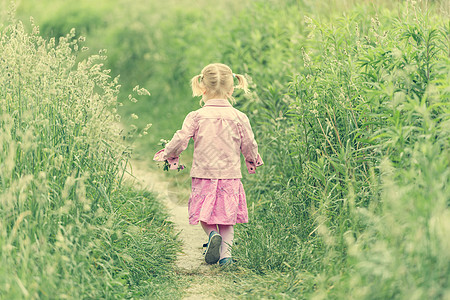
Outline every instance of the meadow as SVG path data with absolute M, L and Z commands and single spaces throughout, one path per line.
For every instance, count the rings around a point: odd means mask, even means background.
M 0 26 L 0 118 L 0 197 L 1 201 L 0 246 L 0 299 L 70 298 L 119 299 L 146 296 L 159 297 L 164 288 L 171 287 L 169 297 L 177 297 L 176 285 L 168 274 L 179 246 L 162 206 L 151 193 L 137 190 L 123 181 L 130 156 L 130 150 L 117 120 L 120 116 L 115 112 L 119 104 L 117 97 L 119 87 L 116 79 L 112 79 L 101 65 L 105 58 L 102 51 L 77 63 L 77 53 L 83 51 L 83 37 L 75 35 L 73 30 L 64 36 L 45 40 L 39 34 L 39 28 L 33 24 L 30 32 L 11 14 L 7 25 Z
M 265 164 L 254 177 L 244 174 L 251 223 L 237 226 L 234 252 L 238 265 L 223 272 L 231 281 L 226 296 L 253 299 L 449 299 L 450 293 L 449 235 L 450 231 L 449 145 L 450 141 L 450 44 L 449 1 L 353 1 L 337 0 L 322 4 L 307 0 L 265 1 L 164 1 L 79 1 L 73 4 L 43 0 L 37 8 L 32 1 L 20 1 L 16 14 L 8 14 L 5 0 L 0 15 L 0 95 L 1 107 L 0 148 L 1 245 L 0 296 L 6 298 L 47 298 L 55 289 L 60 297 L 91 298 L 155 297 L 172 299 L 181 296 L 171 263 L 179 246 L 163 208 L 151 193 L 137 190 L 122 181 L 131 154 L 147 162 L 148 168 L 155 167 L 151 160 L 160 139 L 170 139 L 188 112 L 198 108 L 198 100 L 191 97 L 189 82 L 207 63 L 219 61 L 231 66 L 234 72 L 248 76 L 251 94 L 236 94 L 237 108 L 249 115 Z M 189 186 L 189 169 L 165 175 L 177 186 Z M 181 159 L 189 166 L 193 147 Z

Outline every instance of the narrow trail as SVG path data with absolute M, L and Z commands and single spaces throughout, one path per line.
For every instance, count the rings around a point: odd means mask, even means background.
M 187 204 L 183 203 L 178 203 L 176 194 L 180 192 L 170 188 L 170 182 L 164 175 L 162 170 L 158 171 L 147 168 L 145 168 L 146 162 L 140 161 L 132 161 L 132 173 L 135 177 L 134 181 L 142 187 L 158 194 L 158 198 L 166 207 L 170 215 L 169 220 L 173 222 L 175 227 L 176 232 L 179 232 L 179 237 L 182 242 L 182 252 L 178 254 L 176 264 L 176 273 L 187 287 L 183 294 L 183 299 L 230 299 L 224 295 L 223 290 L 225 283 L 225 279 L 219 267 L 209 265 L 204 261 L 202 244 L 206 242 L 207 238 L 200 225 L 189 225 Z M 186 190 L 181 192 L 186 194 Z

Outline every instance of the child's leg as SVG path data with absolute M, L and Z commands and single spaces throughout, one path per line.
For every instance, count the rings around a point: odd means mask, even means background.
M 220 225 L 219 223 L 218 228 L 219 226 L 219 232 L 222 237 L 222 241 L 220 259 L 227 257 L 231 257 L 231 248 L 233 244 L 234 233 L 234 229 L 233 225 Z
M 222 237 L 217 233 L 218 229 L 217 230 L 217 225 L 208 224 L 204 222 L 201 222 L 202 227 L 209 238 L 208 241 L 204 255 L 205 255 L 205 262 L 209 264 L 215 264 L 220 258 L 220 249 L 222 242 Z M 214 230 L 215 234 L 211 234 Z
M 217 226 L 218 225 L 208 224 L 202 221 L 200 221 L 201 225 L 203 229 L 207 235 L 208 236 L 210 235 L 211 231 L 216 231 L 216 232 L 218 231 Z

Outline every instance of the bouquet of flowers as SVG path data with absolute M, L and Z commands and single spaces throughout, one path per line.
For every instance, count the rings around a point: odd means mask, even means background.
M 185 169 L 185 165 L 179 164 L 179 157 L 164 159 L 164 149 L 163 149 L 157 152 L 154 156 L 153 160 L 155 161 L 164 162 L 163 169 L 165 171 L 173 170 L 177 170 L 178 172 L 184 169 Z M 162 146 L 164 148 L 169 141 L 170 140 L 161 139 L 158 145 Z

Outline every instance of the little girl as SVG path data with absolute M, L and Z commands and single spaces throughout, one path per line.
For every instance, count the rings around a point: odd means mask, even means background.
M 232 95 L 234 88 L 234 77 L 238 82 L 237 88 L 242 88 L 247 93 L 247 82 L 244 76 L 237 74 L 233 74 L 230 68 L 224 64 L 215 63 L 206 66 L 199 75 L 192 78 L 191 83 L 194 96 L 202 96 L 200 103 L 203 107 L 188 114 L 185 119 L 181 129 L 176 132 L 166 147 L 155 155 L 155 160 L 167 160 L 170 164 L 171 169 L 178 169 L 178 157 L 186 148 L 190 139 L 194 139 L 194 151 L 192 167 L 190 174 L 192 178 L 192 188 L 188 206 L 189 224 L 200 224 L 209 238 L 205 255 L 205 260 L 209 265 L 219 262 L 220 266 L 232 264 L 231 249 L 233 242 L 235 223 L 248 223 L 248 214 L 245 193 L 240 178 L 242 178 L 240 167 L 240 152 L 244 156 L 249 173 L 255 173 L 256 167 L 263 164 L 258 152 L 258 147 L 247 116 L 233 107 L 228 100 L 236 102 Z

